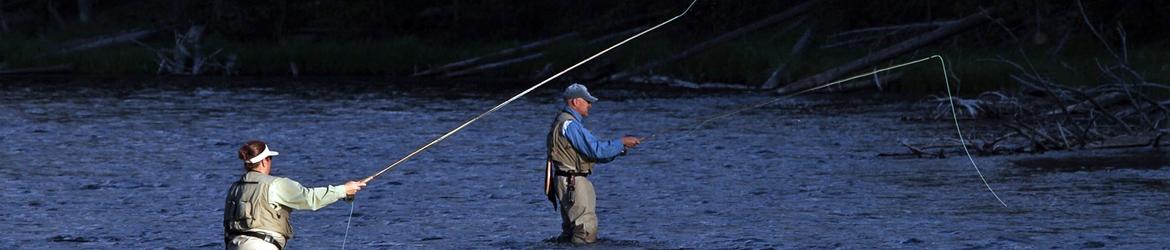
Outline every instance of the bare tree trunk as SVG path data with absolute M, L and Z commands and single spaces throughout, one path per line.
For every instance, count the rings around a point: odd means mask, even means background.
M 2 8 L 0 8 L 0 32 L 6 33 L 10 31 L 7 19 Z M 4 6 L 4 1 L 0 0 L 0 7 Z
M 851 62 L 823 72 L 813 76 L 808 77 L 778 89 L 777 92 L 781 94 L 785 94 L 809 88 L 826 83 L 850 73 L 893 58 L 900 55 L 907 53 L 942 39 L 959 33 L 969 28 L 989 21 L 986 9 L 979 12 L 968 16 L 955 23 L 941 27 L 931 32 L 902 42 Z
M 781 64 L 773 71 L 769 77 L 760 87 L 762 89 L 772 89 L 778 87 L 782 77 L 783 78 L 787 78 L 788 72 L 786 72 L 788 65 L 793 61 L 798 59 L 801 54 L 808 48 L 811 43 L 811 37 L 814 29 L 810 27 L 806 31 L 793 47 L 793 48 L 788 61 Z
M 59 65 L 41 67 L 25 68 L 20 69 L 0 70 L 0 75 L 19 74 L 35 74 L 58 73 L 64 73 L 68 72 L 72 70 L 71 66 L 67 64 Z
M 748 33 L 794 17 L 801 14 L 805 13 L 815 5 L 819 3 L 832 0 L 811 0 L 791 8 L 779 14 L 774 15 L 724 34 L 694 46 L 669 58 L 652 62 L 635 69 L 617 73 L 612 75 L 607 78 L 608 81 L 614 81 L 623 79 L 639 73 L 653 69 L 663 65 L 683 59 L 727 41 L 744 35 Z
M 57 22 L 58 26 L 59 29 L 64 30 L 65 28 L 65 22 L 63 18 L 57 10 L 55 2 L 50 0 L 46 2 L 46 7 L 51 17 L 53 17 L 56 22 Z
M 279 11 L 278 18 L 275 24 L 275 30 L 274 39 L 279 42 L 284 43 L 283 35 L 284 31 L 285 22 L 287 17 L 288 10 L 287 5 L 288 5 L 287 0 L 281 0 L 279 3 Z
M 90 20 L 91 14 L 92 4 L 92 0 L 77 0 L 79 20 L 80 23 L 86 23 Z

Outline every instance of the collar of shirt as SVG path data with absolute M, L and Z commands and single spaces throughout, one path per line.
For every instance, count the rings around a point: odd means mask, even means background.
M 582 125 L 584 121 L 582 116 L 577 112 L 571 108 L 572 107 L 566 105 L 563 109 L 564 112 L 568 112 L 569 113 L 573 116 L 575 120 L 582 123 Z

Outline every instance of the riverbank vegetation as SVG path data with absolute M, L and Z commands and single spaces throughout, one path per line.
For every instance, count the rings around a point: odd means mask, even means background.
M 793 0 L 789 1 L 700 1 L 688 15 L 561 77 L 565 81 L 642 84 L 698 89 L 723 89 L 791 93 L 860 73 L 936 54 L 946 57 L 965 117 L 981 119 L 995 117 L 1009 121 L 1002 135 L 970 142 L 981 153 L 1029 152 L 1090 147 L 1112 137 L 1145 133 L 1140 145 L 1158 146 L 1170 120 L 1170 101 L 1166 101 L 1170 71 L 1170 40 L 1164 33 L 1170 26 L 1170 4 L 1159 1 L 932 1 L 926 0 L 892 1 Z M 35 74 L 102 75 L 347 76 L 386 76 L 438 81 L 506 79 L 539 81 L 620 40 L 679 13 L 688 1 L 287 1 L 178 1 L 8 0 L 0 5 L 0 75 Z M 935 94 L 944 89 L 937 64 L 922 63 L 843 85 L 831 91 L 874 89 Z M 903 143 L 914 155 L 923 156 L 927 146 Z M 1002 147 L 1010 138 L 1019 141 L 1014 147 Z M 941 104 L 953 99 L 935 98 L 929 101 Z
M 206 70 L 203 74 L 265 75 L 378 75 L 434 77 L 533 78 L 562 69 L 634 32 L 678 13 L 688 3 L 673 1 L 394 1 L 313 2 L 309 1 L 91 1 L 34 0 L 0 2 L 0 51 L 3 70 L 46 68 L 78 74 L 165 74 L 158 49 L 175 49 L 176 40 L 198 26 L 200 52 L 209 62 L 230 63 L 231 69 Z M 634 74 L 666 76 L 693 82 L 717 82 L 755 86 L 763 84 L 783 65 L 777 82 L 792 82 L 864 56 L 985 9 L 990 20 L 872 66 L 937 54 L 946 55 L 962 84 L 982 91 L 1014 86 L 1011 76 L 1015 69 L 997 60 L 1032 61 L 1032 66 L 1043 71 L 1065 69 L 1065 73 L 1052 75 L 1059 81 L 1084 85 L 1102 78 L 1094 59 L 1110 55 L 1082 20 L 1088 16 L 1113 48 L 1124 38 L 1132 66 L 1152 79 L 1170 79 L 1170 56 L 1163 31 L 1170 26 L 1170 20 L 1157 14 L 1170 9 L 1166 3 L 1139 1 L 1084 1 L 1041 1 L 990 4 L 977 1 L 938 2 L 934 1 L 762 1 L 756 2 L 700 1 L 689 16 L 612 52 L 568 76 L 585 80 L 602 80 L 607 76 L 637 68 L 678 54 L 717 37 L 806 4 L 806 9 L 695 51 L 689 55 Z M 444 65 L 546 40 L 552 40 L 515 54 L 474 63 L 470 67 L 502 62 L 507 64 L 471 71 L 460 68 L 433 74 L 418 74 Z M 898 76 L 908 82 L 936 81 L 935 73 L 927 67 Z

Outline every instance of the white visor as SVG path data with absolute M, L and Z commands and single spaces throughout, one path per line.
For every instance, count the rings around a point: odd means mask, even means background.
M 279 153 L 275 151 L 270 151 L 267 146 L 266 144 L 265 147 L 263 151 L 258 155 L 244 162 L 251 164 L 257 163 L 263 160 L 268 157 L 273 156 L 279 155 Z

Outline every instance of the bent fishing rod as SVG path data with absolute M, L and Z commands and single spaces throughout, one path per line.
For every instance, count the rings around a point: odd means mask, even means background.
M 883 72 L 923 62 L 937 58 L 943 73 L 944 83 L 950 106 L 955 129 L 960 141 L 960 144 L 969 161 L 988 190 L 1000 204 L 1007 208 L 1006 203 L 999 197 L 989 184 L 974 160 L 968 149 L 966 141 L 962 133 L 959 123 L 953 95 L 949 83 L 949 76 L 944 58 L 936 54 L 927 57 L 871 71 L 871 72 L 860 74 L 839 80 L 819 85 L 799 91 L 786 94 L 758 103 L 728 112 L 712 116 L 689 125 L 685 124 L 680 126 L 665 129 L 652 133 L 648 136 L 638 139 L 643 142 L 654 139 L 660 134 L 678 130 L 686 130 L 693 131 L 698 129 L 712 121 L 724 118 L 750 110 L 763 107 L 779 101 L 822 89 L 842 83 Z
M 463 129 L 469 125 L 507 105 L 525 95 L 567 72 L 611 50 L 677 19 L 688 13 L 697 0 L 693 0 L 683 12 L 661 23 L 649 28 L 615 44 L 583 60 L 536 84 L 490 109 L 474 117 L 439 137 L 418 148 L 404 157 L 389 165 L 376 173 L 361 180 L 362 183 L 367 183 L 378 177 L 384 173 L 396 167 L 436 144 L 444 140 Z

